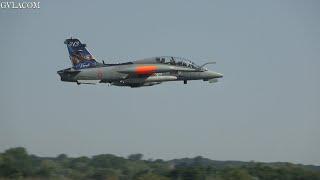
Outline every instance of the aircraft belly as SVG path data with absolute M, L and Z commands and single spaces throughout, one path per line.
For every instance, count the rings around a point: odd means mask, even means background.
M 181 72 L 179 75 L 179 79 L 184 80 L 194 80 L 201 79 L 202 77 L 200 72 Z

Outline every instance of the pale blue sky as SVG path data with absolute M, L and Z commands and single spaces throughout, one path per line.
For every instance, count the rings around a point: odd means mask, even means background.
M 169 0 L 155 1 L 41 1 L 40 10 L 24 10 L 0 9 L 1 89 L 0 100 L 0 151 L 17 146 L 25 146 L 30 153 L 45 156 L 55 156 L 60 153 L 66 153 L 71 156 L 92 155 L 103 153 L 110 153 L 123 156 L 133 153 L 143 153 L 146 158 L 160 158 L 169 159 L 201 155 L 215 160 L 272 161 L 285 161 L 308 164 L 320 164 L 320 81 L 320 60 L 320 1 L 280 1 L 276 0 L 264 1 L 175 1 Z M 201 81 L 189 83 L 185 85 L 181 82 L 173 82 L 151 87 L 132 89 L 104 85 L 90 86 L 61 82 L 55 71 L 71 66 L 63 40 L 71 36 L 76 37 L 86 43 L 90 52 L 99 60 L 103 59 L 107 62 L 117 62 L 161 55 L 180 56 L 193 59 L 198 64 L 205 63 L 207 58 L 218 62 L 209 68 L 222 73 L 225 77 L 218 83 L 213 85 Z

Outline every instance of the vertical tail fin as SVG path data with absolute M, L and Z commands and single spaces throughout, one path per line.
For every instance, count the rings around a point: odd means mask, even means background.
M 71 39 L 66 39 L 64 42 L 65 45 L 66 43 L 68 50 L 70 59 L 74 68 L 77 69 L 81 69 L 85 68 L 94 67 L 98 64 L 97 63 L 93 56 L 90 54 L 86 48 L 86 44 L 82 44 L 78 39 L 69 38 Z

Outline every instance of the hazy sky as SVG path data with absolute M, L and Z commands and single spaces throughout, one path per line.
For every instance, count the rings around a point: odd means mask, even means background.
M 123 156 L 133 153 L 143 153 L 146 158 L 159 158 L 168 159 L 186 157 L 202 156 L 217 160 L 270 161 L 285 161 L 308 164 L 320 164 L 320 70 L 320 1 L 280 1 L 276 0 L 260 1 L 253 0 L 247 1 L 174 1 L 170 0 L 152 1 L 49 1 L 41 1 L 39 10 L 0 9 L 0 38 L 1 64 L 0 79 L 1 83 L 0 104 L 0 152 L 11 147 L 21 146 L 26 147 L 29 152 L 43 156 L 55 156 L 60 153 L 65 153 L 71 156 L 92 155 L 103 153 L 110 153 Z M 102 84 L 95 86 L 61 82 L 55 71 L 71 66 L 63 40 L 71 36 L 76 37 L 87 44 L 89 50 L 99 61 L 103 59 L 107 62 L 123 62 L 136 59 L 161 55 L 181 56 L 192 59 L 199 65 L 209 60 L 214 60 L 218 63 L 208 67 L 225 75 L 219 83 L 211 84 L 201 81 L 193 81 L 185 85 L 181 82 L 172 82 L 152 87 L 136 88 L 113 87 Z

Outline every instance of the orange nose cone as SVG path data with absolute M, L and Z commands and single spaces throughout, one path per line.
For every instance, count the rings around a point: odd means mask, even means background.
M 153 74 L 157 69 L 157 67 L 155 66 L 137 66 L 135 70 L 136 74 L 141 75 Z

